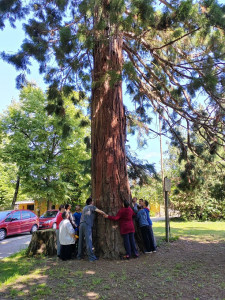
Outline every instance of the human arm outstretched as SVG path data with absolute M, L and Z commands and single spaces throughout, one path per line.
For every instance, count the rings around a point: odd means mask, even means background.
M 97 208 L 94 210 L 98 213 L 103 215 L 103 216 L 107 214 L 103 211 Z

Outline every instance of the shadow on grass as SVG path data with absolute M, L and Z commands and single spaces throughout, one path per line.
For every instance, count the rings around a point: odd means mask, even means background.
M 38 259 L 32 259 L 32 264 L 30 264 L 30 269 L 23 270 L 19 268 L 20 277 L 10 283 L 3 285 L 1 300 L 10 299 L 49 299 L 65 299 L 69 294 L 70 299 L 92 299 L 121 299 L 146 299 L 216 299 L 222 299 L 225 291 L 225 271 L 223 267 L 224 259 L 222 254 L 225 247 L 225 243 L 219 242 L 216 244 L 204 242 L 204 237 L 201 243 L 193 240 L 189 241 L 179 240 L 171 244 L 164 243 L 156 253 L 148 255 L 141 255 L 139 259 L 132 259 L 128 261 L 112 261 L 101 259 L 95 263 L 91 263 L 85 260 L 80 261 L 74 260 L 65 262 L 59 261 L 55 257 L 46 259 L 42 259 L 40 264 Z M 17 272 L 17 263 L 21 268 L 26 263 L 31 263 L 26 257 L 21 257 L 15 261 L 8 261 L 10 272 Z M 4 271 L 8 271 L 4 261 Z M 210 273 L 210 277 L 205 275 Z
M 171 221 L 171 228 L 174 235 L 181 236 L 190 236 L 188 240 L 182 239 L 169 243 L 162 242 L 156 253 L 141 255 L 139 259 L 132 259 L 128 261 L 112 261 L 101 259 L 95 263 L 91 263 L 85 260 L 79 261 L 75 260 L 63 262 L 54 257 L 50 258 L 26 258 L 24 250 L 13 256 L 0 261 L 1 300 L 10 299 L 37 300 L 66 299 L 69 294 L 70 299 L 103 299 L 131 299 L 156 299 L 225 299 L 225 270 L 224 266 L 225 262 L 224 256 L 225 244 L 222 240 L 224 236 L 224 224 L 195 223 L 191 222 L 175 224 Z M 164 223 L 158 223 L 154 225 L 154 231 L 157 236 L 165 232 Z M 212 243 L 207 241 L 210 235 Z
M 20 276 L 23 276 L 28 274 L 33 271 L 39 267 L 41 263 L 46 260 L 46 258 L 42 258 L 40 257 L 39 259 L 35 258 L 30 258 L 26 257 L 26 249 L 23 250 L 9 257 L 5 258 L 0 261 L 0 287 L 1 287 L 3 283 L 9 283 L 11 282 Z

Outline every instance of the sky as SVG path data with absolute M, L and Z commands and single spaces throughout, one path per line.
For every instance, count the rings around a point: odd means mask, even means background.
M 14 100 L 19 101 L 19 91 L 16 87 L 16 77 L 20 74 L 16 70 L 14 66 L 9 64 L 5 62 L 0 59 L 0 113 L 7 109 L 7 108 L 12 102 Z M 20 23 L 18 23 L 16 30 L 8 26 L 2 31 L 0 31 L 0 52 L 4 51 L 7 53 L 12 54 L 16 53 L 25 37 Z M 157 171 L 160 171 L 160 149 L 159 136 L 148 140 L 148 145 L 143 149 L 139 149 L 135 141 L 135 137 L 128 137 L 131 147 L 137 154 L 139 159 L 147 160 L 150 164 L 154 163 Z M 31 68 L 31 74 L 26 75 L 28 80 L 35 83 L 44 91 L 46 90 L 46 86 L 44 83 L 43 79 L 39 74 L 38 69 L 38 65 L 34 62 Z M 153 129 L 157 131 L 158 127 L 158 121 L 155 119 L 152 124 Z M 164 152 L 167 148 L 168 141 L 163 138 L 163 150 Z M 128 102 L 125 95 L 124 100 L 126 106 Z

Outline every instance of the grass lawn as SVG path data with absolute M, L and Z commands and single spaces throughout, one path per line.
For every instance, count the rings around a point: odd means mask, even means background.
M 183 237 L 188 238 L 186 237 L 190 238 L 194 240 L 198 240 L 203 238 L 209 241 L 212 240 L 212 241 L 216 239 L 218 241 L 225 241 L 225 222 L 211 222 L 209 221 L 205 222 L 201 222 L 195 221 L 187 222 L 171 221 L 170 224 L 170 235 L 172 239 L 177 237 L 181 238 Z M 154 232 L 157 237 L 161 238 L 165 237 L 165 222 L 161 221 L 159 222 L 154 222 L 153 226 Z
M 167 243 L 162 240 L 165 235 L 165 222 L 155 222 L 153 227 L 159 246 L 157 253 L 146 255 L 142 254 L 139 259 L 132 259 L 128 261 L 113 261 L 102 259 L 92 264 L 86 260 L 79 261 L 75 260 L 64 262 L 55 257 L 26 258 L 24 250 L 17 254 L 0 261 L 0 300 L 13 299 L 69 299 L 74 300 L 93 299 L 127 299 L 131 300 L 142 299 L 158 299 L 162 300 L 166 299 L 219 300 L 225 300 L 225 222 L 170 222 L 172 243 Z

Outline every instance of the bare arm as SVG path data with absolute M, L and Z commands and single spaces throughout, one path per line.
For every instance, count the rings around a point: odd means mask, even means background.
M 96 207 L 95 211 L 100 214 L 105 215 L 107 214 L 103 211 L 97 208 Z

